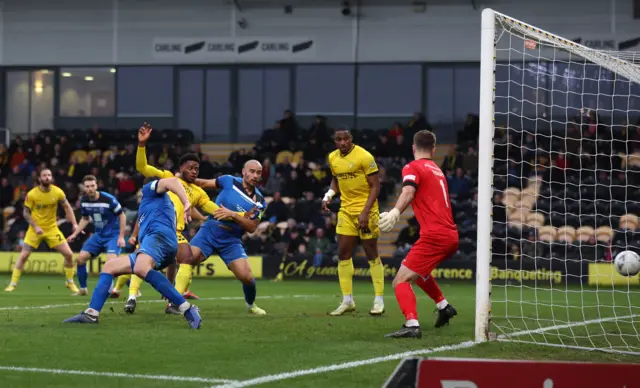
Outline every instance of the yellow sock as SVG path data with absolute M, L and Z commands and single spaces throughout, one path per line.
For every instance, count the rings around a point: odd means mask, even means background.
M 188 287 L 191 279 L 193 270 L 193 266 L 188 264 L 180 264 L 179 269 L 176 276 L 176 283 L 175 288 L 181 295 L 184 294 Z
M 15 286 L 16 285 L 17 285 L 21 276 L 23 271 L 16 268 L 14 268 L 12 273 L 11 280 L 11 284 Z
M 131 279 L 129 287 L 129 295 L 130 299 L 131 297 L 136 298 L 141 286 L 143 280 L 139 277 L 135 275 L 130 275 Z
M 381 261 L 380 256 L 375 259 L 369 261 L 370 268 L 370 272 L 373 284 L 374 290 L 374 296 L 384 296 L 384 268 Z
M 354 273 L 354 268 L 352 259 L 351 258 L 347 260 L 340 260 L 338 267 L 339 283 L 343 296 L 352 295 L 352 280 Z
M 70 268 L 64 267 L 64 271 L 65 277 L 67 282 L 72 283 L 73 283 L 74 271 L 74 267 L 68 267 Z
M 116 283 L 113 289 L 113 291 L 118 292 L 124 287 L 131 277 L 131 275 L 121 275 L 119 276 L 118 277 Z
M 189 279 L 188 285 L 187 286 L 187 290 L 186 288 L 185 292 L 189 292 L 190 291 L 190 287 L 192 283 L 193 279 L 193 278 L 192 274 Z

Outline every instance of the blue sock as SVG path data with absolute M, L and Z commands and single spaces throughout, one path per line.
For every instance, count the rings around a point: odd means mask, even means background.
M 256 285 L 256 281 L 254 278 L 251 284 L 243 284 L 243 291 L 245 296 L 245 300 L 247 304 L 247 305 L 252 306 L 255 301 L 257 292 Z
M 174 288 L 169 280 L 158 271 L 154 270 L 150 270 L 146 276 L 144 280 L 153 286 L 160 294 L 168 299 L 173 305 L 179 306 L 186 302 L 183 296 Z
M 85 264 L 77 264 L 77 275 L 80 287 L 81 288 L 87 288 L 87 281 L 88 275 L 86 266 L 86 262 Z
M 99 312 L 100 312 L 104 305 L 109 295 L 109 290 L 112 284 L 113 280 L 113 275 L 105 273 L 101 273 L 93 293 L 89 307 Z

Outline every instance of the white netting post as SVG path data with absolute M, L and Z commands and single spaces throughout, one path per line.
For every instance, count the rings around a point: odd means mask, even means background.
M 490 331 L 495 331 L 499 340 L 640 355 L 640 277 L 621 277 L 611 262 L 616 253 L 625 250 L 640 251 L 640 68 L 636 63 L 636 53 L 594 50 L 491 10 L 484 10 L 482 16 L 479 160 L 477 282 L 475 340 L 486 340 Z
M 492 195 L 493 140 L 494 126 L 494 92 L 495 82 L 494 77 L 495 37 L 496 25 L 494 12 L 490 9 L 485 9 L 482 13 L 480 88 L 479 127 L 478 176 L 478 204 L 477 227 L 478 232 L 477 245 L 475 341 L 486 341 L 488 337 L 491 307 L 491 282 L 490 275 L 491 253 Z

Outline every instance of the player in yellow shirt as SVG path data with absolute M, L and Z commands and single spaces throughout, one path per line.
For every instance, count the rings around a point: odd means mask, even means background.
M 379 171 L 373 156 L 363 148 L 352 143 L 352 136 L 348 128 L 340 128 L 336 130 L 334 140 L 337 149 L 329 154 L 328 161 L 333 176 L 330 189 L 325 195 L 322 202 L 323 210 L 328 211 L 328 205 L 336 194 L 340 194 L 341 205 L 338 215 L 336 231 L 338 238 L 338 254 L 339 258 L 338 269 L 340 287 L 343 295 L 343 300 L 337 309 L 331 312 L 331 316 L 338 316 L 355 309 L 355 304 L 352 293 L 352 282 L 354 271 L 351 255 L 359 239 L 369 262 L 375 297 L 370 315 L 382 315 L 384 311 L 384 269 L 378 253 L 377 240 L 379 236 L 378 222 L 379 216 L 378 197 L 380 190 Z
M 180 175 L 178 178 L 186 190 L 189 200 L 193 207 L 201 210 L 209 214 L 220 208 L 212 201 L 204 190 L 194 183 L 197 178 L 199 173 L 199 159 L 197 155 L 192 153 L 188 153 L 181 156 L 178 166 Z M 149 124 L 145 123 L 140 129 L 138 135 L 139 142 L 136 157 L 136 168 L 143 176 L 148 177 L 169 178 L 175 175 L 168 170 L 160 170 L 147 164 L 146 153 L 146 144 L 149 139 L 152 129 Z M 192 262 L 191 258 L 192 254 L 190 245 L 182 233 L 185 227 L 184 217 L 177 217 L 177 225 L 176 232 L 178 243 L 177 263 Z M 177 214 L 183 214 L 182 202 L 174 194 L 170 192 L 169 196 L 174 204 Z M 172 269 L 167 268 L 167 276 L 172 283 L 175 282 L 176 268 L 175 263 Z M 194 210 L 192 213 L 192 218 L 203 220 L 205 219 L 201 214 Z M 176 313 L 170 304 L 165 312 L 169 313 Z M 185 292 L 185 297 L 193 296 L 188 289 Z
M 24 245 L 13 270 L 10 285 L 4 289 L 7 293 L 15 290 L 23 271 L 25 265 L 33 250 L 37 249 L 43 240 L 50 247 L 61 253 L 64 258 L 65 287 L 70 289 L 73 294 L 79 291 L 73 280 L 74 273 L 73 253 L 65 237 L 58 227 L 57 220 L 58 204 L 63 206 L 67 220 L 72 224 L 73 232 L 75 232 L 78 226 L 73 210 L 64 193 L 60 188 L 52 184 L 52 172 L 48 169 L 42 169 L 39 174 L 39 184 L 28 192 L 25 199 L 23 215 L 29 226 L 24 239 Z

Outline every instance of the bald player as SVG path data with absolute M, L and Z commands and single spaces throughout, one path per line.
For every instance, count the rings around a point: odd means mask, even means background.
M 197 179 L 195 183 L 204 189 L 216 189 L 220 190 L 216 203 L 220 208 L 212 213 L 212 216 L 208 218 L 191 241 L 191 247 L 192 253 L 190 262 L 180 264 L 176 280 L 176 289 L 181 293 L 185 291 L 193 272 L 193 267 L 204 261 L 213 254 L 217 254 L 242 284 L 247 308 L 249 313 L 255 315 L 267 315 L 264 310 L 256 306 L 256 282 L 251 270 L 248 258 L 243 246 L 241 239 L 245 232 L 252 233 L 257 229 L 266 206 L 264 197 L 256 187 L 262 177 L 262 166 L 256 159 L 246 162 L 242 171 L 242 178 L 225 175 L 221 176 L 216 179 Z

